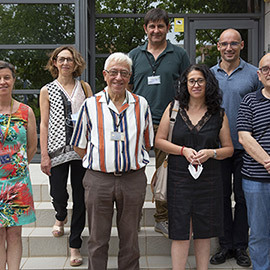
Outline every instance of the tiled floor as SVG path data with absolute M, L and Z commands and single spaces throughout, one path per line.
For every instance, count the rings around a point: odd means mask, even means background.
M 80 269 L 87 270 L 87 257 L 84 257 L 84 262 L 81 266 L 74 268 L 69 265 L 69 258 L 65 257 L 50 257 L 52 258 L 44 257 L 36 257 L 32 258 L 22 258 L 21 270 L 63 270 Z M 171 269 L 171 258 L 168 256 L 142 256 L 140 259 L 140 269 L 145 270 L 147 269 L 152 270 L 167 270 Z M 226 263 L 216 266 L 209 264 L 209 270 L 251 270 L 252 267 L 248 268 L 244 268 L 236 264 L 234 259 L 229 259 Z M 196 270 L 195 257 L 193 256 L 189 256 L 188 261 L 186 266 L 186 270 Z M 117 270 L 117 257 L 109 257 L 108 264 L 108 270 Z

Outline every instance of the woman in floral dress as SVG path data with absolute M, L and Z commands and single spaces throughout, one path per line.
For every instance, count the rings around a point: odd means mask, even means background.
M 22 253 L 22 242 L 21 237 L 22 225 L 31 223 L 36 220 L 28 165 L 36 151 L 37 144 L 36 123 L 34 113 L 30 107 L 12 99 L 12 91 L 15 81 L 15 71 L 14 66 L 4 61 L 0 61 L 0 270 L 5 270 L 7 265 L 9 270 L 19 270 Z

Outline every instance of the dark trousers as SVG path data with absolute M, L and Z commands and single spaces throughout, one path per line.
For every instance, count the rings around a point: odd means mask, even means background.
M 156 207 L 156 211 L 154 215 L 155 221 L 158 222 L 167 221 L 168 219 L 168 209 L 167 202 L 165 201 L 157 201 L 156 199 L 155 203 Z M 154 148 L 155 154 L 155 160 L 156 168 L 160 167 L 166 156 L 166 153 L 156 148 Z M 158 125 L 154 125 L 154 130 L 155 136 L 158 128 Z
M 140 254 L 138 240 L 138 222 L 141 216 L 141 209 L 144 202 L 147 182 L 144 168 L 142 169 L 122 174 L 122 176 L 115 176 L 111 173 L 105 173 L 89 170 L 87 170 L 83 181 L 85 189 L 85 202 L 88 215 L 89 236 L 88 247 L 88 270 L 106 270 L 107 266 L 109 243 L 112 224 L 112 219 L 114 212 L 114 206 L 116 206 L 117 213 L 116 220 L 119 240 L 118 267 L 119 270 L 139 270 L 139 260 Z
M 248 230 L 247 211 L 245 199 L 244 194 L 242 188 L 242 175 L 241 177 L 242 158 L 245 150 L 235 150 L 233 156 L 222 161 L 221 162 L 223 186 L 224 204 L 224 237 L 219 238 L 220 246 L 224 248 L 233 249 L 241 248 L 246 249 L 248 245 Z M 231 200 L 232 190 L 234 194 L 235 208 L 234 217 L 232 213 Z
M 51 168 L 51 172 L 50 181 L 50 194 L 52 198 L 52 202 L 56 213 L 56 219 L 60 221 L 64 221 L 67 216 L 67 206 L 69 195 L 67 191 L 67 184 L 69 169 L 70 166 L 71 170 L 71 175 L 70 175 L 72 191 L 73 206 L 71 223 L 70 230 L 69 244 L 71 248 L 80 248 L 82 243 L 81 234 L 84 228 L 85 224 L 85 211 L 84 194 L 84 190 L 82 182 L 85 172 L 85 170 L 82 166 L 82 160 L 74 160 Z

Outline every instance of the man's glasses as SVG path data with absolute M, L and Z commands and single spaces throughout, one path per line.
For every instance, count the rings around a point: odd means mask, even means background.
M 188 85 L 192 87 L 195 86 L 196 82 L 199 86 L 201 86 L 205 85 L 205 81 L 206 83 L 205 79 L 200 79 L 196 80 L 194 79 L 190 79 L 186 82 L 188 82 Z
M 219 42 L 220 47 L 223 48 L 227 48 L 227 47 L 229 44 L 231 48 L 237 48 L 240 43 L 241 42 L 230 42 L 232 43 L 224 42 Z
M 264 75 L 267 75 L 268 74 L 270 70 L 270 66 L 264 66 L 260 68 L 259 67 L 260 72 Z
M 66 61 L 69 63 L 73 63 L 74 61 L 74 59 L 69 57 L 60 57 L 58 58 L 57 56 L 57 61 L 60 63 L 64 63 Z
M 121 77 L 125 78 L 129 77 L 130 74 L 131 73 L 125 70 L 120 70 L 120 71 L 113 69 L 111 70 L 105 70 L 109 75 L 111 77 L 116 77 L 120 72 Z

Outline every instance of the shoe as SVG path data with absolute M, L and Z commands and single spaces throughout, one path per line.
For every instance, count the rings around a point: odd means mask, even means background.
M 235 252 L 234 256 L 236 260 L 237 264 L 243 267 L 247 267 L 251 266 L 251 261 L 248 254 L 247 255 L 247 251 L 244 249 L 236 249 Z
M 81 257 L 70 257 L 70 266 L 74 267 L 82 265 L 83 261 L 83 258 Z
M 81 255 L 80 256 L 80 251 L 79 249 L 71 248 L 70 249 L 70 266 L 74 267 L 82 265 L 83 261 L 83 259 Z
M 64 235 L 64 224 L 68 223 L 67 222 L 67 218 L 63 221 L 63 225 L 54 225 L 52 229 L 52 233 L 54 237 L 60 237 Z
M 226 259 L 232 258 L 234 257 L 233 250 L 225 248 L 220 248 L 220 250 L 215 254 L 211 257 L 210 262 L 210 263 L 214 265 L 218 265 L 223 263 L 227 260 Z
M 162 233 L 167 239 L 168 237 L 168 221 L 162 221 L 160 222 L 155 222 L 155 228 L 154 228 L 156 232 Z

